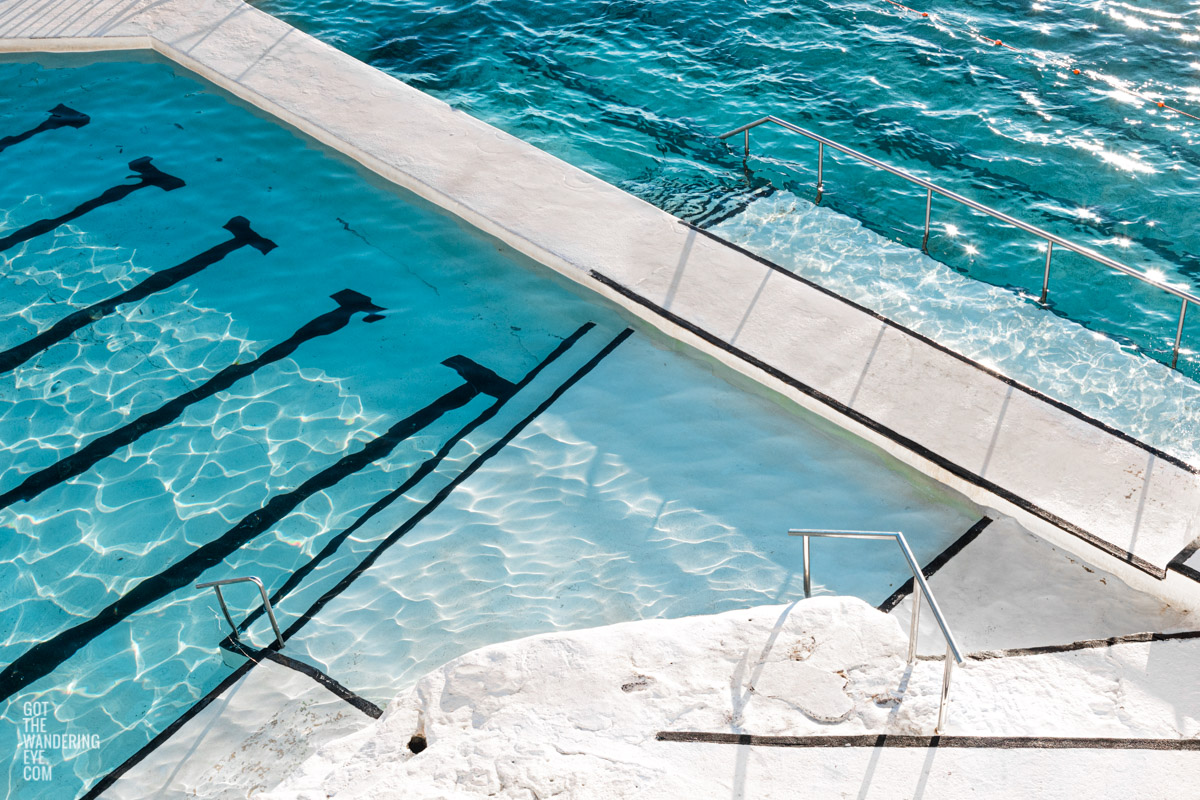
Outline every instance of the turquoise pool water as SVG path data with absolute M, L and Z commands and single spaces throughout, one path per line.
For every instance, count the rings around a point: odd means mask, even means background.
M 883 0 L 769 0 L 757 3 L 586 0 L 567 4 L 535 0 L 424 2 L 255 0 L 257 6 L 410 83 L 701 226 L 736 224 L 741 209 L 766 203 L 740 231 L 740 243 L 787 263 L 805 259 L 812 240 L 788 240 L 795 218 L 773 232 L 768 226 L 781 201 L 807 215 L 814 197 L 815 145 L 766 128 L 757 129 L 749 162 L 716 135 L 767 113 L 776 114 L 1181 286 L 1200 288 L 1200 236 L 1189 222 L 1200 191 L 1200 121 L 1157 107 L 1157 99 L 1200 117 L 1200 11 L 1184 1 L 1139 5 L 1107 0 L 1073 0 L 1061 3 L 909 3 L 933 16 L 920 17 Z M 944 267 L 914 259 L 904 280 L 891 282 L 890 312 L 907 325 L 936 315 L 935 328 L 958 324 L 961 283 L 945 269 L 1003 288 L 1026 310 L 1061 321 L 1039 323 L 1059 344 L 1024 351 L 1021 341 L 949 336 L 948 344 L 995 363 L 1018 378 L 1124 429 L 1195 461 L 1195 420 L 1187 419 L 1187 436 L 1147 398 L 1140 378 L 1155 369 L 1132 361 L 1090 383 L 1079 376 L 1098 355 L 1064 352 L 1089 334 L 1075 323 L 1108 336 L 1115 351 L 1169 363 L 1179 302 L 1069 253 L 1055 253 L 1049 315 L 1036 307 L 1045 252 L 1028 235 L 936 200 L 930 252 Z M 870 233 L 912 247 L 920 244 L 925 196 L 907 183 L 829 154 L 823 207 L 860 221 Z M 1200 314 L 1193 308 L 1184 335 L 1183 374 L 1195 378 L 1200 347 Z M 878 297 L 878 286 L 868 269 L 853 273 L 854 294 Z M 1191 397 L 1195 390 L 1163 377 L 1154 393 Z M 970 308 L 965 316 L 997 312 L 997 305 Z M 858 227 L 830 223 L 826 237 Z M 906 306 L 921 306 L 907 317 L 895 311 Z M 1140 379 L 1113 380 L 1124 371 Z
M 0 151 L 0 513 L 0 695 L 9 731 L 2 791 L 20 799 L 74 797 L 130 756 L 230 673 L 217 645 L 227 635 L 212 592 L 193 589 L 196 582 L 250 574 L 265 581 L 288 639 L 284 652 L 318 665 L 352 689 L 382 703 L 424 671 L 476 646 L 525 634 L 642 618 L 716 612 L 796 596 L 797 552 L 783 532 L 795 524 L 905 530 L 922 562 L 934 557 L 975 522 L 981 511 L 839 430 L 725 380 L 725 369 L 674 351 L 506 246 L 378 180 L 167 64 L 118 54 L 102 59 L 0 60 L 9 100 L 0 111 L 0 140 L 40 129 Z M 879 602 L 906 578 L 901 560 L 870 543 L 815 544 L 818 584 Z M 96 736 L 96 744 L 50 755 L 49 775 L 27 775 L 18 736 L 33 709 L 48 708 L 47 733 Z M 88 118 L 87 124 L 43 127 L 59 103 Z M 239 620 L 258 603 L 236 587 L 228 595 Z M 249 640 L 266 644 L 265 620 L 250 619 Z

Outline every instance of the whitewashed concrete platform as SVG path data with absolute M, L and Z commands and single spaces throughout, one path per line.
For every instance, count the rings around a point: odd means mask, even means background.
M 264 798 L 294 800 L 322 798 L 541 798 L 820 797 L 1012 798 L 1017 797 L 1184 797 L 1200 765 L 1200 688 L 1187 674 L 1200 650 L 1200 639 L 1121 645 L 1108 648 L 970 662 L 955 672 L 946 734 L 996 737 L 988 747 L 960 751 L 945 743 L 899 750 L 867 744 L 798 748 L 662 741 L 661 731 L 827 738 L 856 735 L 929 736 L 936 717 L 942 664 L 928 661 L 905 667 L 906 636 L 897 621 L 852 598 L 816 598 L 789 606 L 764 607 L 705 617 L 627 623 L 579 632 L 547 634 L 476 650 L 430 673 L 396 701 L 378 723 L 325 746 Z M 1065 749 L 1026 746 L 1051 736 L 1155 740 L 1127 750 L 1095 742 Z M 414 734 L 423 736 L 428 747 L 415 755 L 409 746 Z
M 983 655 L 955 673 L 952 703 L 964 704 L 961 686 L 979 683 L 981 693 L 952 712 L 955 734 L 1182 736 L 1176 722 L 1200 715 L 1200 697 L 1177 709 L 1174 698 L 1194 695 L 1189 663 L 1200 656 L 1200 634 L 1174 640 L 1175 632 L 1200 631 L 1200 613 L 1177 608 L 1132 589 L 1110 573 L 1036 539 L 1010 520 L 996 520 L 928 579 L 964 653 Z M 388 769 L 381 763 L 409 761 L 408 741 L 418 726 L 413 707 L 398 697 L 404 723 L 392 717 L 381 726 L 310 678 L 265 661 L 148 752 L 100 795 L 111 800 L 239 799 L 264 793 L 300 798 L 338 796 Z M 1081 764 L 1105 763 L 1098 754 L 1076 750 L 1036 756 L 1025 751 L 941 752 L 927 762 L 925 752 L 880 751 L 874 758 L 826 749 L 820 757 L 801 750 L 657 742 L 646 738 L 642 745 L 671 763 L 701 797 L 744 779 L 747 791 L 776 792 L 817 764 L 837 763 L 835 787 L 853 794 L 861 782 L 887 798 L 894 789 L 931 781 L 928 797 L 958 798 L 966 785 L 950 775 L 963 769 L 1023 777 L 1022 768 L 1089 779 Z M 709 693 L 703 703 L 690 704 L 647 678 L 646 665 L 631 657 L 628 695 L 657 688 L 656 703 L 702 715 L 696 725 L 722 722 L 731 698 L 728 677 L 712 678 L 746 653 L 779 666 L 807 649 L 791 647 L 813 631 L 786 642 L 773 632 L 786 606 L 672 621 L 664 620 L 539 637 L 484 649 L 457 662 L 474 662 L 495 650 L 522 653 L 542 639 L 573 654 L 577 673 L 570 703 L 607 703 L 592 691 L 608 679 L 591 650 L 630 645 L 628 634 L 651 652 L 665 648 L 675 659 L 682 641 L 696 647 L 691 664 L 719 688 L 695 682 L 688 690 Z M 912 734 L 931 724 L 941 664 L 923 661 L 902 719 L 892 706 L 864 707 L 850 726 L 817 720 L 793 708 L 782 717 L 753 708 L 740 730 L 757 735 L 832 734 L 887 730 Z M 806 607 L 826 608 L 821 623 L 850 661 L 889 661 L 894 679 L 912 606 L 906 598 L 886 618 L 853 599 L 822 597 Z M 1190 753 L 1104 753 L 1132 771 L 1146 758 L 1174 776 L 1196 761 Z M 548 727 L 554 735 L 577 737 L 581 756 L 601 751 L 611 731 L 576 714 L 574 734 Z M 789 704 L 809 693 L 840 688 L 826 676 L 803 670 L 784 681 Z M 936 657 L 944 653 L 944 640 L 927 610 L 922 619 L 918 653 Z M 771 770 L 737 777 L 734 771 L 708 769 L 713 764 L 757 763 Z M 714 630 L 744 615 L 763 624 L 713 638 Z M 1030 662 L 1011 661 L 1013 649 L 1047 648 Z M 835 717 L 847 710 L 834 692 L 824 715 Z M 982 796 L 1004 797 L 1004 781 L 996 777 Z M 871 767 L 886 762 L 905 777 L 887 777 Z M 1112 636 L 1134 639 L 1113 647 L 1078 640 L 1109 640 Z M 603 796 L 603 781 L 574 796 Z M 997 563 L 1022 562 L 1023 570 L 996 570 Z M 523 732 L 541 730 L 542 722 L 530 717 Z M 1046 714 L 1037 710 L 1048 692 L 1054 699 Z M 1128 634 L 1168 633 L 1149 642 Z M 769 691 L 770 677 L 755 684 L 758 694 Z M 649 737 L 656 732 L 650 720 L 637 736 Z M 828 611 L 844 607 L 851 610 L 840 620 Z M 813 625 L 798 614 L 787 625 Z M 465 768 L 454 754 L 446 769 Z M 742 709 L 748 709 L 753 693 L 744 693 Z M 567 773 L 583 758 L 565 760 Z M 488 670 L 475 674 L 486 687 Z M 446 789 L 434 783 L 428 797 Z M 664 777 L 663 792 L 677 785 Z
M 1104 427 L 843 301 L 680 224 L 676 218 L 335 50 L 238 0 L 8 0 L 0 10 L 0 52 L 152 48 L 497 237 L 697 349 L 815 411 L 988 507 L 996 508 L 1059 545 L 1095 557 L 1088 544 L 1108 554 L 1103 566 L 1163 597 L 1194 603 L 1199 585 L 1165 566 L 1199 533 L 1200 483 L 1195 469 Z
M 634 780 L 640 797 L 677 797 L 685 789 L 702 797 L 733 790 L 735 797 L 782 796 L 816 768 L 823 797 L 869 790 L 868 797 L 892 797 L 920 784 L 928 798 L 1069 796 L 1070 782 L 1093 786 L 1093 770 L 1104 766 L 1129 789 L 1167 787 L 1199 766 L 1200 753 L 1074 749 L 875 750 L 866 746 L 808 749 L 657 741 L 658 730 L 750 733 L 756 736 L 927 735 L 935 720 L 941 663 L 921 660 L 910 674 L 903 665 L 908 615 L 906 602 L 886 616 L 854 598 L 819 597 L 797 604 L 536 636 L 478 650 L 428 674 L 377 722 L 306 675 L 265 660 L 231 685 L 101 793 L 107 800 L 369 797 L 527 797 L 529 789 L 565 798 L 616 797 Z M 931 577 L 933 588 L 969 660 L 954 672 L 948 735 L 1200 739 L 1200 691 L 1190 667 L 1200 655 L 1200 636 L 1080 647 L 1070 639 L 1196 628 L 1197 615 L 1171 609 L 1125 587 L 1118 579 L 1039 542 L 1002 519 Z M 978 615 L 970 604 L 983 593 L 978 580 L 999 559 L 1024 558 L 1058 587 L 1045 597 L 1016 572 L 999 582 Z M 925 614 L 921 651 L 944 652 L 935 623 Z M 418 761 L 408 746 L 417 732 L 427 737 L 429 757 Z M 1056 644 L 1049 652 L 1024 656 L 998 650 Z

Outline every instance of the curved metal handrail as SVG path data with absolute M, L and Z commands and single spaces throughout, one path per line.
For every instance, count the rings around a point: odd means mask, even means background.
M 195 589 L 214 588 L 218 598 L 221 609 L 232 630 L 232 635 L 235 641 L 238 637 L 238 630 L 230 614 L 220 587 L 227 585 L 246 582 L 253 583 L 258 588 L 275 635 L 278 648 L 283 649 L 284 642 L 268 595 L 262 582 L 259 578 L 251 576 L 242 576 L 196 584 Z
M 750 156 L 749 131 L 768 122 L 818 142 L 818 168 L 817 189 L 819 197 L 823 190 L 823 150 L 828 146 L 867 164 L 890 173 L 925 188 L 927 192 L 922 250 L 926 249 L 930 232 L 932 197 L 935 192 L 956 202 L 1046 240 L 1047 249 L 1040 303 L 1044 304 L 1047 300 L 1051 260 L 1055 244 L 1181 299 L 1182 303 L 1173 350 L 1171 368 L 1176 368 L 1185 318 L 1189 303 L 1200 305 L 1200 296 L 1157 280 L 1136 269 L 1088 248 L 966 197 L 906 171 L 892 166 L 861 152 L 774 116 L 769 115 L 718 136 L 722 141 L 739 133 L 744 133 L 744 150 L 746 158 Z
M 938 715 L 935 734 L 941 734 L 944 727 L 952 668 L 954 663 L 963 664 L 965 660 L 904 536 L 902 532 L 856 531 L 812 529 L 790 529 L 789 535 L 803 537 L 802 557 L 805 598 L 811 597 L 811 584 L 809 542 L 810 537 L 856 539 L 892 539 L 897 543 L 912 573 L 914 581 L 913 606 L 909 635 L 908 664 L 915 662 L 921 610 L 921 596 L 923 595 L 945 639 L 947 647 Z

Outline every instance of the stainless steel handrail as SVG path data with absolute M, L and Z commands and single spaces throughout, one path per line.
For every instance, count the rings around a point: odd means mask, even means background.
M 913 593 L 913 607 L 910 625 L 907 661 L 911 665 L 915 661 L 921 609 L 921 596 L 923 595 L 941 630 L 947 646 L 937 724 L 934 733 L 941 735 L 944 725 L 953 663 L 963 664 L 964 659 L 939 607 L 903 534 L 898 532 L 791 529 L 788 535 L 802 537 L 803 574 L 805 597 L 811 597 L 811 584 L 809 542 L 810 537 L 857 539 L 892 539 L 898 544 L 912 573 L 915 587 L 920 590 Z
M 211 587 L 215 589 L 221 609 L 232 630 L 233 637 L 238 639 L 238 631 L 225 602 L 221 589 L 225 585 L 246 582 L 254 583 L 259 590 L 279 647 L 283 647 L 284 643 L 269 597 L 261 580 L 252 576 L 225 579 L 197 584 L 194 588 L 201 589 Z
M 1044 304 L 1047 299 L 1053 246 L 1057 245 L 1182 299 L 1182 303 L 1173 350 L 1171 367 L 1176 369 L 1185 318 L 1189 303 L 1200 305 L 1200 296 L 1158 281 L 1135 269 L 1086 247 L 1079 245 L 1034 225 L 1025 222 L 865 154 L 776 117 L 769 115 L 718 136 L 722 141 L 739 133 L 744 133 L 744 151 L 747 158 L 750 154 L 750 130 L 766 123 L 774 124 L 818 142 L 817 187 L 818 199 L 824 190 L 823 175 L 823 161 L 824 147 L 828 146 L 851 157 L 925 188 L 927 193 L 922 244 L 922 250 L 926 249 L 929 237 L 933 193 L 937 193 L 954 201 L 1046 240 L 1047 248 L 1040 302 Z

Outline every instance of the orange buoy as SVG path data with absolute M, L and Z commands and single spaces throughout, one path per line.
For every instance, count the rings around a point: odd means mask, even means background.
M 1078 75 L 1080 74 L 1080 70 L 1078 69 L 1073 69 L 1073 73 L 1076 75 Z

